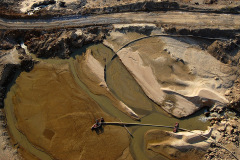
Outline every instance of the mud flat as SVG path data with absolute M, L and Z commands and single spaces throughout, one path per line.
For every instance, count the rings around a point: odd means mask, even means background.
M 59 66 L 51 64 L 43 64 L 39 63 L 30 73 L 23 73 L 16 81 L 16 85 L 12 87 L 11 91 L 8 95 L 9 100 L 12 101 L 14 108 L 14 114 L 17 118 L 17 129 L 21 131 L 36 148 L 42 150 L 54 158 L 61 159 L 75 159 L 80 156 L 92 159 L 97 155 L 92 153 L 93 151 L 102 148 L 106 151 L 110 151 L 112 152 L 103 154 L 98 151 L 100 159 L 108 157 L 112 157 L 119 158 L 124 150 L 129 146 L 129 140 L 126 132 L 123 128 L 115 127 L 104 127 L 104 134 L 96 135 L 96 133 L 91 131 L 90 128 L 93 123 L 95 118 L 103 116 L 109 121 L 115 120 L 102 111 L 98 104 L 90 98 L 88 96 L 75 82 L 72 75 L 69 71 L 69 67 L 68 62 L 64 65 Z M 112 148 L 112 144 L 119 144 L 117 148 Z M 122 141 L 116 142 L 117 138 L 114 136 L 116 136 Z M 53 87 L 51 92 L 49 92 L 49 87 Z M 21 94 L 28 90 L 28 94 Z M 62 85 L 66 83 L 66 88 Z M 60 147 L 62 146 L 69 146 L 67 147 Z M 106 149 L 108 145 L 110 148 Z M 82 154 L 78 155 L 80 151 Z
M 56 60 L 46 59 L 37 64 L 31 72 L 24 72 L 17 78 L 16 82 L 9 92 L 5 101 L 7 114 L 10 121 L 12 119 L 13 123 L 9 123 L 10 131 L 16 134 L 15 140 L 29 152 L 42 160 L 44 155 L 50 159 L 55 158 L 64 159 L 67 157 L 73 159 L 79 156 L 79 151 L 81 151 L 83 157 L 91 157 L 94 152 L 100 148 L 108 152 L 113 149 L 112 154 L 97 155 L 106 158 L 106 156 L 112 157 L 121 158 L 121 154 L 124 150 L 124 157 L 131 159 L 130 151 L 138 160 L 144 151 L 143 144 L 144 133 L 152 127 L 134 128 L 130 128 L 135 138 L 131 140 L 131 147 L 129 147 L 130 143 L 128 135 L 124 128 L 111 126 L 104 127 L 104 132 L 98 135 L 90 130 L 90 126 L 94 123 L 94 119 L 102 116 L 108 121 L 120 121 L 116 117 L 126 122 L 133 122 L 128 116 L 114 107 L 110 99 L 91 89 L 85 80 L 81 81 L 74 65 L 77 61 L 71 57 L 69 60 Z M 131 107 L 137 113 L 143 116 L 142 123 L 158 123 L 167 122 L 167 125 L 173 125 L 177 119 L 171 117 L 153 103 L 144 93 L 141 88 L 119 60 L 116 59 L 111 62 L 106 71 L 107 83 L 112 93 L 124 103 Z M 107 52 L 101 52 L 103 47 L 98 45 L 95 47 L 89 47 L 92 51 L 93 56 L 101 63 L 105 63 L 105 61 L 101 61 L 101 57 L 97 58 L 98 53 L 102 54 Z M 125 98 L 118 94 L 119 92 L 126 93 L 128 85 L 131 90 L 132 96 Z M 186 120 L 186 127 L 184 120 L 181 124 L 187 128 L 191 129 L 198 126 L 191 126 L 192 119 Z M 207 124 L 200 121 L 198 115 L 195 118 L 200 125 L 203 130 Z M 112 85 L 114 81 L 118 77 L 123 80 L 119 85 Z M 114 69 L 120 74 L 112 75 Z M 135 99 L 130 98 L 140 99 L 138 103 L 134 103 Z M 112 146 L 119 143 L 117 149 Z M 23 138 L 18 139 L 20 133 Z M 64 148 L 61 147 L 62 145 L 70 147 Z M 137 106 L 142 103 L 147 105 Z M 29 143 L 25 148 L 23 145 Z M 95 85 L 100 83 L 91 83 Z M 93 146 L 98 147 L 95 150 Z

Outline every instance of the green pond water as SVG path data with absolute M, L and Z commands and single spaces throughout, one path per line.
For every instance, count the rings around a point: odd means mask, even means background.
M 114 54 L 111 50 L 102 44 L 92 45 L 86 46 L 80 50 L 76 50 L 76 51 L 71 58 L 67 60 L 55 59 L 37 59 L 46 63 L 68 63 L 73 76 L 77 84 L 93 99 L 100 105 L 103 110 L 112 116 L 120 119 L 125 122 L 135 122 L 123 113 L 114 107 L 111 102 L 107 97 L 93 94 L 79 78 L 75 70 L 73 62 L 75 61 L 74 56 L 80 56 L 88 48 L 92 49 L 93 56 L 100 61 L 101 64 L 106 65 L 106 81 L 109 88 L 113 93 L 117 97 L 142 117 L 140 123 L 154 124 L 158 124 L 172 126 L 177 122 L 179 122 L 181 128 L 185 128 L 191 130 L 198 129 L 203 130 L 207 129 L 208 123 L 200 120 L 200 119 L 204 119 L 202 114 L 203 110 L 198 111 L 197 113 L 187 118 L 181 119 L 177 119 L 169 115 L 158 106 L 146 96 L 140 86 L 136 82 L 135 80 L 127 70 L 120 60 L 116 57 L 112 62 L 111 59 Z M 15 90 L 15 84 L 13 84 L 5 100 L 5 107 L 4 109 L 6 113 L 8 126 L 11 133 L 15 140 L 28 151 L 34 155 L 40 158 L 45 160 L 52 159 L 50 155 L 32 145 L 28 140 L 16 127 L 16 119 L 14 115 L 14 107 L 12 104 L 12 96 L 14 96 Z M 130 150 L 134 158 L 138 160 L 149 159 L 155 159 L 152 157 L 147 156 L 145 149 L 144 134 L 150 129 L 156 129 L 156 127 L 136 127 L 129 127 L 129 130 L 133 133 L 133 137 L 131 140 Z M 155 156 L 155 158 L 166 159 L 159 155 Z M 157 128 L 160 129 L 166 130 L 168 129 L 162 128 Z M 21 73 L 19 76 L 23 76 Z

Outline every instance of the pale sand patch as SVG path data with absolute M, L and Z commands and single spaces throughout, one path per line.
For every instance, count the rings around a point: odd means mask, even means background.
M 91 51 L 90 49 L 88 50 L 87 51 L 84 58 L 85 62 L 83 62 L 87 65 L 87 69 L 90 69 L 89 72 L 95 74 L 97 79 L 94 79 L 99 82 L 101 82 L 97 85 L 102 85 L 102 86 L 107 88 L 107 85 L 104 79 L 104 67 L 91 55 Z
M 191 73 L 197 76 L 196 82 L 195 84 L 195 80 L 190 86 L 197 87 L 198 85 L 215 91 L 221 95 L 223 96 L 227 88 L 231 87 L 234 80 L 236 79 L 235 68 L 222 63 L 212 56 L 207 52 L 198 48 L 197 47 L 199 42 L 190 38 L 179 38 L 161 37 L 161 39 L 165 44 L 164 49 L 166 49 L 174 59 L 175 58 L 183 59 L 184 61 L 189 67 Z M 184 93 L 187 95 L 191 95 L 191 93 Z M 216 81 L 215 78 L 219 78 Z
M 12 50 L 5 52 L 3 56 L 1 57 L 0 62 L 2 64 L 20 64 L 21 60 L 19 59 L 20 55 L 19 55 L 17 50 L 15 49 L 17 48 L 13 48 Z
M 127 68 L 142 88 L 148 97 L 161 106 L 163 109 L 177 117 L 183 117 L 191 114 L 195 111 L 199 109 L 198 105 L 196 105 L 190 101 L 184 98 L 180 95 L 174 95 L 176 99 L 174 103 L 176 104 L 172 104 L 173 103 L 171 102 L 165 102 L 167 103 L 172 103 L 168 105 L 164 104 L 164 100 L 166 100 L 166 95 L 167 94 L 162 91 L 162 86 L 158 83 L 150 66 L 144 66 L 142 60 L 137 51 L 133 52 L 129 49 L 128 48 L 124 48 L 118 53 L 119 57 L 123 63 Z
M 77 72 L 81 79 L 88 87 L 93 93 L 105 95 L 110 99 L 111 99 L 115 107 L 116 107 L 121 111 L 128 115 L 129 116 L 133 119 L 139 119 L 138 115 L 130 108 L 122 102 L 115 97 L 109 90 L 105 81 L 104 76 L 104 68 L 100 63 L 100 62 L 95 59 L 91 54 L 91 50 L 89 48 L 86 53 L 82 56 L 81 57 L 77 57 L 77 63 L 75 63 L 76 68 Z
M 119 57 L 123 63 L 134 77 L 140 85 L 148 97 L 161 106 L 163 109 L 177 117 L 184 117 L 190 115 L 200 108 L 204 105 L 202 99 L 210 100 L 212 104 L 212 101 L 217 101 L 221 103 L 227 103 L 228 101 L 222 96 L 215 92 L 208 89 L 203 88 L 199 87 L 192 90 L 192 94 L 187 96 L 186 95 L 182 95 L 176 91 L 165 88 L 163 92 L 161 83 L 159 84 L 150 66 L 144 66 L 143 62 L 140 56 L 138 51 L 133 52 L 130 48 L 124 48 L 118 53 Z M 170 94 L 174 96 L 175 100 L 166 99 L 166 94 Z
M 137 51 L 133 52 L 130 50 L 125 48 L 121 50 L 122 51 L 118 54 L 119 56 L 119 57 L 123 63 L 134 77 L 139 84 L 141 84 L 141 85 L 143 89 L 146 94 L 157 102 L 160 102 L 164 100 L 164 94 L 159 85 L 154 75 L 150 66 L 144 66 L 143 62 Z
M 28 1 L 30 0 L 26 0 L 22 1 L 20 5 L 21 5 L 20 11 L 24 13 L 25 13 L 31 10 L 32 5 L 36 3 L 43 2 L 45 1 L 43 0 L 34 0 Z M 65 2 L 67 4 L 65 5 L 72 3 L 78 2 L 78 0 L 61 0 L 61 2 Z M 55 0 L 56 2 L 56 4 L 50 6 L 54 6 L 55 8 L 59 8 L 59 4 L 58 6 L 59 0 Z
M 25 13 L 30 10 L 33 4 L 37 2 L 43 2 L 43 0 L 34 0 L 30 1 L 27 0 L 23 1 L 22 0 L 21 7 L 20 11 L 24 13 Z
M 147 28 L 151 27 L 152 28 L 156 28 L 156 24 L 146 23 L 135 23 L 131 24 L 113 24 L 114 29 L 125 29 L 131 27 L 138 27 Z

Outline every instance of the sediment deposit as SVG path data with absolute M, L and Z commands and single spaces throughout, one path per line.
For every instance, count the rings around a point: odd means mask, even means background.
M 232 80 L 236 78 L 236 75 L 231 74 L 237 71 L 235 69 L 223 64 L 210 55 L 203 51 L 191 46 L 194 40 L 189 39 L 188 43 L 180 42 L 181 38 L 177 39 L 165 37 L 151 38 L 152 37 L 142 39 L 143 35 L 139 34 L 131 35 L 131 33 L 123 34 L 117 31 L 110 34 L 111 36 L 104 43 L 115 50 L 120 59 L 142 88 L 147 96 L 169 113 L 177 117 L 184 117 L 190 115 L 204 106 L 217 104 L 218 105 L 223 105 L 228 103 L 227 99 L 224 97 L 224 93 L 227 88 L 232 85 Z M 195 60 L 195 56 L 198 58 L 202 57 L 201 60 L 208 59 L 208 63 L 205 63 L 204 68 L 202 66 L 203 62 Z M 213 68 L 214 72 L 213 74 L 209 73 L 206 68 Z M 217 74 L 221 80 L 217 81 L 210 77 L 216 77 Z M 115 41 L 115 39 L 124 39 L 124 41 Z M 139 41 L 135 41 L 136 37 L 139 37 Z M 148 44 L 147 47 L 142 44 Z M 212 63 L 216 64 L 212 67 Z M 128 47 L 124 45 L 129 44 Z
M 27 136 L 29 141 L 38 148 L 42 149 L 54 158 L 59 159 L 76 159 L 80 157 L 84 159 L 93 159 L 97 156 L 101 159 L 110 159 L 114 156 L 114 159 L 121 157 L 122 153 L 129 145 L 129 140 L 126 132 L 123 128 L 107 126 L 97 132 L 91 131 L 90 127 L 94 122 L 94 118 L 103 117 L 108 121 L 114 121 L 114 118 L 103 112 L 99 105 L 90 98 L 75 82 L 67 64 L 57 65 L 40 63 L 34 67 L 31 73 L 23 73 L 16 81 L 16 85 L 10 90 L 15 94 L 9 99 L 14 104 L 14 112 L 17 118 L 17 127 Z M 22 94 L 23 90 L 30 94 Z M 49 88 L 53 88 L 51 92 L 48 92 Z M 42 77 L 46 77 L 44 81 L 42 81 Z M 115 147 L 111 147 L 115 144 L 119 144 Z M 94 152 L 98 149 L 98 153 Z M 104 149 L 100 152 L 101 148 Z

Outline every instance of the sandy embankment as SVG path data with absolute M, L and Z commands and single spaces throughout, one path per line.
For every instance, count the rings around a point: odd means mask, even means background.
M 154 152 L 155 153 L 163 155 L 170 159 L 177 159 L 182 160 L 193 159 L 201 159 L 205 152 L 209 147 L 211 143 L 211 139 L 207 139 L 211 136 L 213 130 L 214 129 L 210 128 L 209 129 L 205 131 L 201 131 L 197 130 L 190 132 L 183 132 L 175 133 L 166 131 L 156 130 L 152 130 L 148 131 L 145 135 L 146 147 L 146 149 Z
M 33 145 L 44 150 L 47 153 L 57 159 L 94 159 L 98 156 L 98 159 L 114 159 L 121 158 L 123 151 L 127 152 L 123 155 L 131 159 L 128 151 L 129 141 L 128 135 L 124 128 L 111 126 L 104 127 L 104 134 L 97 135 L 95 131 L 91 131 L 90 127 L 93 125 L 95 118 L 104 117 L 108 121 L 117 121 L 104 112 L 102 110 L 96 102 L 87 94 L 85 92 L 76 82 L 70 71 L 69 65 L 67 63 L 63 64 L 50 64 L 41 62 L 36 65 L 32 71 L 28 73 L 24 72 L 17 78 L 16 83 L 11 89 L 6 102 L 8 105 L 7 101 L 12 101 L 17 122 L 16 124 L 18 129 L 24 134 Z
M 222 72 L 221 68 L 228 68 L 205 52 L 197 49 L 192 50 L 191 45 L 178 41 L 178 46 L 183 46 L 184 50 L 182 49 L 174 48 L 171 41 L 162 41 L 161 38 L 149 38 L 147 39 L 138 41 L 122 49 L 117 53 L 122 62 L 138 83 L 142 88 L 147 96 L 169 113 L 177 117 L 184 117 L 190 115 L 204 106 L 213 106 L 214 104 L 221 105 L 228 103 L 224 96 L 223 92 L 225 88 L 221 87 L 221 84 L 228 83 L 232 78 L 217 81 L 213 80 L 216 75 L 226 77 L 227 73 Z M 112 32 L 110 38 L 105 41 L 105 44 L 113 48 L 115 51 L 134 39 L 132 35 L 120 33 L 121 32 Z M 200 66 L 207 63 L 205 63 L 196 59 L 197 55 L 209 60 L 208 66 L 204 66 L 204 71 Z M 219 69 L 216 73 L 212 74 L 207 69 L 207 67 L 211 68 L 212 64 L 216 64 Z M 171 52 L 176 52 L 183 55 L 190 54 L 188 58 L 171 54 Z M 168 54 L 165 50 L 172 49 Z M 120 42 L 115 39 L 125 39 Z M 140 35 L 135 35 L 135 37 L 143 37 Z M 186 69 L 189 65 L 190 69 Z M 205 75 L 209 73 L 207 78 Z M 191 62 L 189 57 L 192 57 Z M 191 78 L 186 79 L 187 76 Z M 194 67 L 194 72 L 192 72 Z M 191 76 L 195 78 L 190 77 Z
M 133 119 L 138 120 L 139 118 L 137 114 L 130 108 L 122 102 L 117 99 L 109 90 L 105 81 L 104 76 L 104 68 L 100 63 L 100 62 L 93 57 L 89 48 L 86 53 L 82 56 L 81 57 L 77 57 L 77 61 L 75 62 L 75 66 L 78 74 L 80 78 L 88 87 L 94 94 L 103 95 L 107 96 L 111 100 L 115 107 L 116 107 L 123 112 L 129 116 Z

